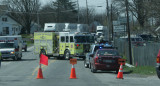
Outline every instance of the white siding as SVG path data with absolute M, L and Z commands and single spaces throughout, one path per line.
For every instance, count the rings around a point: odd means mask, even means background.
M 4 15 L 2 16 L 0 16 L 0 35 L 6 35 L 2 33 L 5 33 L 3 32 L 3 28 L 8 27 L 9 29 L 9 34 L 5 34 L 8 35 L 18 35 L 20 33 L 21 29 L 22 26 L 14 20 L 8 16 Z M 5 20 L 2 18 L 7 18 L 7 21 L 2 21 L 2 19 Z

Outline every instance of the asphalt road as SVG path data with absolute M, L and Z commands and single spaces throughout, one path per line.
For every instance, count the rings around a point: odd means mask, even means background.
M 46 66 L 42 65 L 42 67 L 43 75 L 44 79 L 36 79 L 37 75 L 37 72 L 39 68 L 39 57 L 33 53 L 33 47 L 28 48 L 28 52 L 23 52 L 23 56 L 21 61 L 16 61 L 8 60 L 2 61 L 2 65 L 0 69 L 0 86 L 156 86 L 160 85 L 160 79 L 157 78 L 157 76 L 142 76 L 131 74 L 128 72 L 124 72 L 124 79 L 116 79 L 117 74 L 115 74 L 114 70 L 113 72 L 108 71 L 104 72 L 99 71 L 98 73 L 91 73 L 90 69 L 86 68 L 84 68 L 83 64 L 83 60 L 78 60 L 77 64 L 75 66 L 77 79 L 69 79 L 72 65 L 71 64 L 70 65 L 68 60 L 56 60 L 53 58 L 49 59 L 49 66 Z

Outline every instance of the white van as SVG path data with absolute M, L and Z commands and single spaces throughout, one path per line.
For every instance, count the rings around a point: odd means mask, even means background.
M 2 60 L 5 59 L 13 58 L 11 59 L 15 60 L 21 60 L 22 56 L 22 37 L 19 35 L 15 36 L 0 36 L 0 51 L 2 55 Z

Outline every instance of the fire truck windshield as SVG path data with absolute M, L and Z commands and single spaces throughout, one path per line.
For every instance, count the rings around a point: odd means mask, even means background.
M 75 43 L 94 43 L 94 36 L 89 36 L 91 35 L 87 36 L 75 36 Z

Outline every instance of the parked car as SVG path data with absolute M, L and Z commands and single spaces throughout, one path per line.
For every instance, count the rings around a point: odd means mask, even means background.
M 91 45 L 91 46 L 88 54 L 87 52 L 85 57 L 86 57 L 84 60 L 84 64 L 85 68 L 91 68 L 90 65 L 90 54 L 94 54 L 97 49 L 103 49 L 101 48 L 105 49 L 109 48 L 113 48 L 112 45 L 106 44 L 95 44 Z
M 118 73 L 120 65 L 119 63 L 118 65 L 118 60 L 121 59 L 121 56 L 119 55 L 117 50 L 115 49 L 98 49 L 95 54 L 91 54 L 90 57 L 91 55 L 91 72 L 95 73 L 96 72 L 98 71 L 96 70 L 109 71 L 116 71 L 116 73 Z
M 26 41 L 23 40 L 22 43 L 22 48 L 26 53 L 27 49 L 27 45 Z
M 157 61 L 156 70 L 158 78 L 160 79 L 160 50 L 157 56 Z
M 136 37 L 138 38 L 131 38 L 131 41 L 133 45 L 138 46 L 144 46 L 145 44 L 144 40 L 140 37 Z
M 142 34 L 140 35 L 139 35 L 143 40 L 147 42 L 151 41 L 155 41 L 157 39 L 151 35 L 147 34 Z
M 144 40 L 140 37 L 132 37 L 130 38 L 132 45 L 137 46 L 145 46 L 146 44 Z M 128 41 L 128 38 L 122 38 L 123 40 Z

